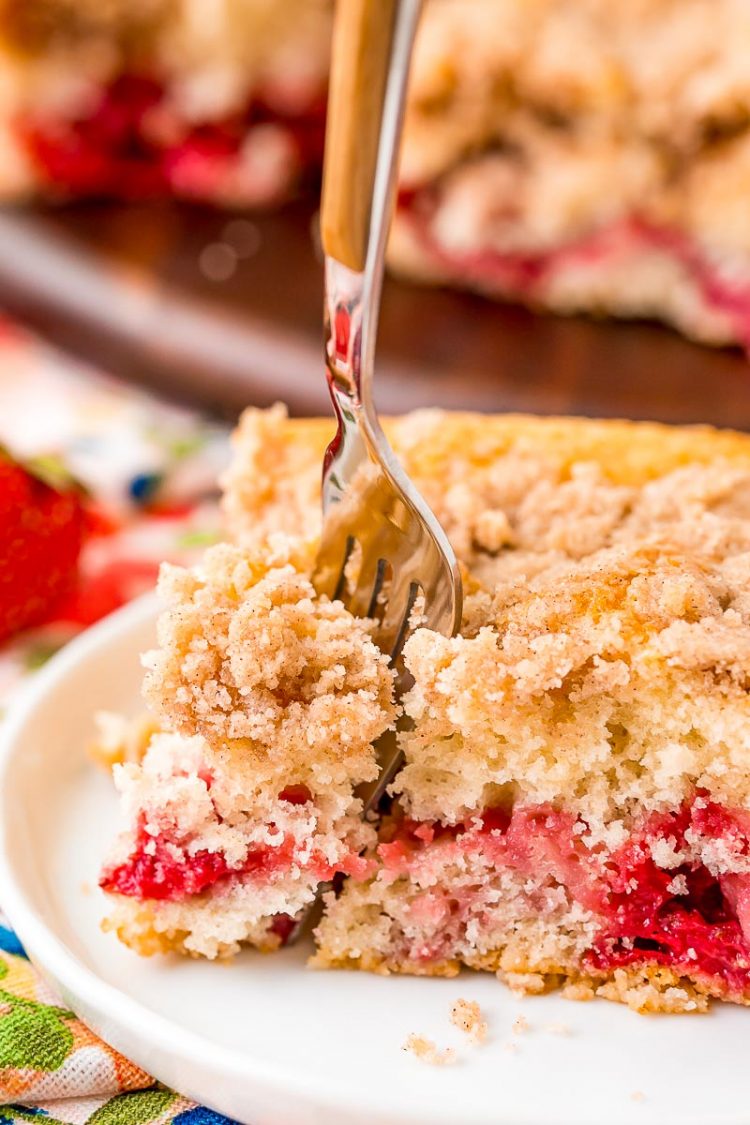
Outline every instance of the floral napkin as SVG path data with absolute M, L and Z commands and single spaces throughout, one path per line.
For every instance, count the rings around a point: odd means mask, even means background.
M 215 480 L 228 455 L 227 430 L 79 365 L 4 321 L 0 321 L 0 443 L 21 459 L 42 454 L 58 456 L 88 491 L 96 518 L 81 557 L 79 589 L 64 618 L 16 638 L 0 649 L 0 715 L 23 688 L 24 682 L 72 635 L 124 602 L 152 587 L 161 561 L 189 562 L 220 533 Z M 42 1119 L 50 1125 L 222 1125 L 227 1119 L 164 1088 L 93 1034 L 56 996 L 32 967 L 8 921 L 0 911 L 0 1125 Z

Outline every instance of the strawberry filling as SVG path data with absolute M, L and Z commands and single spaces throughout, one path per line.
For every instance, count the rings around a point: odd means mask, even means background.
M 236 164 L 255 126 L 282 125 L 293 146 L 297 174 L 316 178 L 322 153 L 325 105 L 322 97 L 286 113 L 257 97 L 240 113 L 221 121 L 195 125 L 174 121 L 171 109 L 169 127 L 159 126 L 159 115 L 165 107 L 165 90 L 159 82 L 147 76 L 127 74 L 115 78 L 101 93 L 93 108 L 71 120 L 25 120 L 18 123 L 18 132 L 30 157 L 48 182 L 70 195 L 140 199 L 164 196 L 173 192 L 200 197 L 210 196 Z
M 606 927 L 590 952 L 591 966 L 602 969 L 647 962 L 663 964 L 691 976 L 722 980 L 730 992 L 741 993 L 750 988 L 750 928 L 747 907 L 750 894 L 750 876 L 743 874 L 714 875 L 703 862 L 689 861 L 666 870 L 658 866 L 652 854 L 654 844 L 664 840 L 679 853 L 690 840 L 718 841 L 735 857 L 748 856 L 748 814 L 726 810 L 700 797 L 676 813 L 655 818 L 635 837 L 611 857 Z
M 435 192 L 425 189 L 420 191 L 402 192 L 398 207 L 427 253 L 447 276 L 454 280 L 530 301 L 544 301 L 544 290 L 560 269 L 621 265 L 640 254 L 659 251 L 676 260 L 698 290 L 706 307 L 728 318 L 736 338 L 750 351 L 750 270 L 747 280 L 727 277 L 712 263 L 692 239 L 678 230 L 659 226 L 634 215 L 588 233 L 551 251 L 529 252 L 500 251 L 495 249 L 461 252 L 444 248 L 432 234 L 432 221 L 440 202 Z
M 126 861 L 104 872 L 99 885 L 106 891 L 136 898 L 175 901 L 199 893 L 230 875 L 230 870 L 222 853 L 200 851 L 190 857 L 186 852 L 175 853 L 164 840 L 152 838 L 141 829 L 138 833 L 135 848 Z
M 550 806 L 514 808 L 512 812 L 490 809 L 472 821 L 450 827 L 404 820 L 390 828 L 389 839 L 377 849 L 383 870 L 392 877 L 417 877 L 433 860 L 479 854 L 496 868 L 517 870 L 533 887 L 555 884 L 566 889 L 568 896 L 600 919 L 601 931 L 586 956 L 587 967 L 595 971 L 653 963 L 669 966 L 681 974 L 713 982 L 732 994 L 745 994 L 750 987 L 750 876 L 743 873 L 715 874 L 695 855 L 720 843 L 721 855 L 735 862 L 750 858 L 750 814 L 720 807 L 699 793 L 678 812 L 650 817 L 621 848 L 610 854 L 600 847 L 590 849 L 581 841 L 587 826 Z M 457 911 L 469 914 L 470 902 L 442 902 L 440 887 L 417 899 L 413 918 L 426 928 L 411 956 L 421 960 L 451 956 L 438 931 Z M 655 857 L 665 850 L 674 865 L 660 868 Z
M 517 807 L 510 813 L 500 809 L 488 809 L 468 824 L 446 826 L 405 820 L 395 829 L 392 841 L 379 846 L 378 853 L 384 868 L 394 876 L 408 874 L 411 868 L 429 848 L 438 849 L 444 858 L 482 853 L 496 868 L 510 868 L 542 882 L 547 879 L 567 887 L 575 898 L 589 909 L 598 910 L 601 904 L 597 856 L 587 850 L 574 830 L 577 821 L 570 815 L 546 805 L 534 807 Z
M 288 914 L 278 914 L 273 919 L 269 927 L 270 932 L 279 937 L 282 945 L 286 944 L 294 929 L 296 924 L 296 920 Z
M 311 874 L 316 882 L 328 882 L 337 872 L 362 879 L 372 872 L 374 862 L 355 853 L 346 853 L 334 864 L 315 848 L 303 848 L 305 855 L 300 855 L 301 845 L 292 835 L 286 833 L 279 844 L 250 847 L 241 863 L 230 867 L 223 852 L 203 850 L 191 851 L 166 831 L 156 835 L 146 829 L 145 817 L 141 816 L 135 834 L 134 846 L 125 861 L 105 869 L 98 883 L 105 891 L 143 900 L 180 901 L 232 880 L 249 881 L 260 884 L 276 876 L 289 874 L 293 866 Z M 279 799 L 295 806 L 305 805 L 313 799 L 310 791 L 304 783 L 287 786 L 279 795 Z M 285 938 L 286 923 L 280 920 L 274 932 Z M 209 790 L 212 779 L 209 771 L 199 773 Z
M 252 876 L 258 879 L 267 878 L 290 867 L 294 853 L 294 841 L 286 837 L 278 847 L 263 846 L 249 849 L 242 864 L 230 868 L 223 853 L 204 850 L 191 853 L 163 837 L 150 835 L 142 822 L 137 831 L 134 849 L 124 862 L 105 871 L 100 880 L 100 886 L 106 891 L 140 899 L 150 899 L 164 901 L 178 901 L 202 892 L 232 878 Z

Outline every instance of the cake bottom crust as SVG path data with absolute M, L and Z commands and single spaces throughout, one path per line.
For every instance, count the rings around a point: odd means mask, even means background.
M 519 995 L 538 995 L 560 990 L 566 999 L 586 1001 L 599 997 L 624 1004 L 636 1012 L 682 1014 L 707 1012 L 711 998 L 724 999 L 750 1007 L 750 996 L 735 995 L 717 996 L 715 989 L 690 980 L 663 966 L 646 964 L 638 967 L 619 968 L 610 974 L 584 973 L 545 963 L 539 965 L 529 964 L 513 969 L 505 968 L 506 950 L 499 948 L 477 958 L 475 963 L 468 962 L 467 967 L 480 971 L 493 972 L 502 983 Z M 329 957 L 324 949 L 320 949 L 310 961 L 312 968 L 360 970 L 383 975 L 398 974 L 453 978 L 460 973 L 462 966 L 458 960 L 440 961 L 415 967 L 414 963 L 407 960 L 400 961 L 369 954 L 353 959 Z
M 222 960 L 233 957 L 244 946 L 249 946 L 261 952 L 274 952 L 284 944 L 295 923 L 295 919 L 285 914 L 267 915 L 227 929 L 223 938 L 221 925 L 215 925 L 207 918 L 203 934 L 196 924 L 196 911 L 186 917 L 191 925 L 181 925 L 179 913 L 167 914 L 150 904 L 114 895 L 115 900 L 101 927 L 104 932 L 115 934 L 120 941 L 141 956 L 149 957 L 159 954 L 175 953 L 185 956 Z

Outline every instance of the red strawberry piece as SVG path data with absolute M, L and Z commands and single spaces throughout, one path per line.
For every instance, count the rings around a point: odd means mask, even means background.
M 21 630 L 40 623 L 50 617 L 56 606 L 73 586 L 83 536 L 84 514 L 81 491 L 69 481 L 49 483 L 12 460 L 7 454 L 0 453 L 0 641 Z

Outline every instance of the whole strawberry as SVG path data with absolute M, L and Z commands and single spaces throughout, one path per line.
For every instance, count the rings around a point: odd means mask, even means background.
M 47 464 L 34 471 L 17 463 L 4 451 L 0 451 L 0 641 L 21 630 L 40 623 L 53 615 L 56 606 L 73 586 L 82 541 L 85 519 L 80 490 L 60 473 L 51 474 Z

